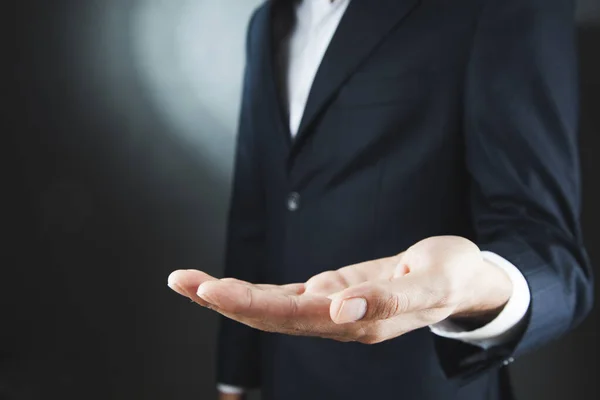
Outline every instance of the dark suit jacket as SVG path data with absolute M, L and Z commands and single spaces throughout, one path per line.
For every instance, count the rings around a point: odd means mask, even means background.
M 279 283 L 301 282 L 318 273 L 351 264 L 396 254 L 423 238 L 446 234 L 463 236 L 509 260 L 521 270 L 530 285 L 532 300 L 524 333 L 512 343 L 486 350 L 435 336 L 426 328 L 374 346 L 262 333 L 230 321 L 223 321 L 218 354 L 218 382 L 261 388 L 266 399 L 392 399 L 415 400 L 466 399 L 504 399 L 512 397 L 503 367 L 511 360 L 562 335 L 583 319 L 593 303 L 590 270 L 580 231 L 580 186 L 577 138 L 578 101 L 572 1 L 563 0 L 352 0 L 318 70 L 296 140 L 291 139 L 279 94 L 274 63 L 274 18 L 285 13 L 286 2 L 264 4 L 254 15 L 249 26 L 243 98 L 226 252 L 226 275 L 252 281 Z

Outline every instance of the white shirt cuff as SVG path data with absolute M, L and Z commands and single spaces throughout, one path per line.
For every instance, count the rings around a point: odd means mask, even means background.
M 482 255 L 485 260 L 497 266 L 505 271 L 509 277 L 513 285 L 513 292 L 509 300 L 503 309 L 495 319 L 482 327 L 471 331 L 466 331 L 450 320 L 445 320 L 430 326 L 430 330 L 435 334 L 442 337 L 458 340 L 487 349 L 491 347 L 504 344 L 513 339 L 515 335 L 519 333 L 523 326 L 524 318 L 528 311 L 531 299 L 530 292 L 528 284 L 520 270 L 511 263 L 502 257 L 492 252 L 482 251 Z
M 219 384 L 221 383 L 217 384 L 217 388 L 218 392 L 225 394 L 241 394 L 245 393 L 245 389 L 240 387 L 224 384 Z

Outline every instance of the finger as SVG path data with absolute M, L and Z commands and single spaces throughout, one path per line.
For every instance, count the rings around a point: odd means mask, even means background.
M 325 296 L 345 289 L 352 285 L 351 281 L 355 284 L 365 281 L 355 276 L 350 276 L 351 274 L 341 272 L 341 270 L 334 271 L 326 271 L 312 277 L 306 283 L 306 292 L 313 295 L 318 295 Z
M 257 288 L 262 290 L 276 292 L 281 294 L 290 295 L 290 296 L 295 295 L 297 296 L 305 293 L 305 283 L 293 283 L 295 284 L 278 285 L 264 284 L 260 284 L 256 285 Z
M 276 323 L 283 323 L 295 319 L 329 319 L 329 308 L 330 300 L 324 297 L 291 295 L 275 290 L 264 290 L 254 285 L 248 285 L 231 281 L 208 281 L 201 285 L 197 292 L 198 296 L 217 307 L 220 312 L 237 315 L 241 317 L 267 320 Z
M 245 281 L 240 280 L 235 278 L 224 278 L 219 281 L 223 282 L 227 282 L 238 283 L 242 285 L 251 286 L 257 288 L 261 290 L 265 290 L 290 295 L 299 295 L 305 292 L 305 283 L 298 283 L 282 285 L 264 284 L 255 284 Z
M 389 281 L 367 282 L 354 286 L 332 296 L 332 303 L 330 309 L 331 319 L 336 323 L 340 324 L 358 321 L 384 320 L 400 315 L 437 307 L 442 297 L 430 288 L 430 277 L 426 274 L 409 274 Z
M 306 286 L 306 292 L 314 294 L 328 295 L 361 283 L 374 280 L 388 280 L 393 278 L 396 267 L 400 261 L 402 254 L 390 257 L 382 258 L 347 266 L 334 271 L 326 271 L 314 276 L 307 281 Z
M 207 306 L 208 304 L 196 294 L 198 287 L 205 282 L 218 280 L 217 279 L 201 271 L 193 270 L 177 270 L 170 274 L 168 278 L 168 286 L 173 290 L 181 295 L 188 297 L 193 301 L 203 306 Z

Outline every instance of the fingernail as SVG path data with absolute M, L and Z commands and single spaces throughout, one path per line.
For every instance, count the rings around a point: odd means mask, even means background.
M 207 302 L 211 303 L 213 302 L 207 294 L 206 291 L 205 285 L 201 284 L 198 289 L 196 295 Z
M 343 301 L 339 311 L 337 315 L 337 319 L 339 323 L 354 322 L 360 320 L 365 316 L 367 309 L 367 301 L 363 298 L 354 298 Z

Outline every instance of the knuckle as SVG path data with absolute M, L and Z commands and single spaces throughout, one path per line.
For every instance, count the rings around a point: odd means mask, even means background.
M 300 334 L 300 332 L 309 333 L 315 329 L 310 324 L 306 324 L 302 319 L 298 318 L 299 309 L 299 305 L 296 297 L 290 296 L 288 299 L 288 310 L 283 320 L 280 324 L 282 328 L 290 329 L 296 334 Z
M 289 307 L 290 313 L 289 317 L 293 320 L 295 316 L 297 316 L 299 308 L 299 306 L 297 298 L 293 296 L 289 296 Z
M 240 312 L 244 310 L 245 309 L 251 309 L 251 308 L 253 304 L 253 296 L 252 291 L 250 287 L 246 287 L 244 291 L 244 306 L 239 307 L 238 312 Z
M 389 319 L 405 312 L 410 309 L 410 299 L 408 294 L 404 292 L 391 293 L 389 292 L 386 293 L 379 290 L 380 294 L 377 298 L 378 299 L 375 303 L 373 314 L 374 317 L 380 319 Z
M 383 302 L 381 309 L 381 319 L 387 319 L 397 315 L 400 309 L 400 300 L 398 295 L 391 295 L 386 298 Z
M 394 307 L 395 307 L 394 311 L 394 315 L 407 312 L 410 308 L 411 300 L 409 295 L 405 292 L 401 292 L 393 296 L 394 300 Z

